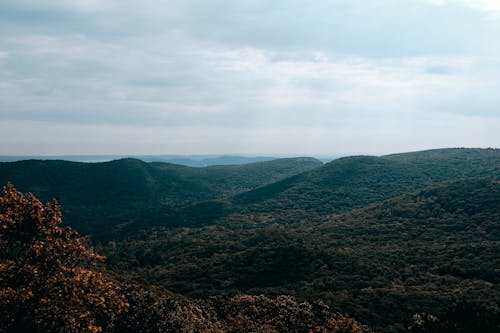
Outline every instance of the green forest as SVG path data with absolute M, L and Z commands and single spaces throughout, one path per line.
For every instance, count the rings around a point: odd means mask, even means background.
M 6 185 L 0 204 L 0 332 L 412 332 L 500 332 L 500 150 L 453 148 L 380 156 L 349 156 L 324 164 L 313 158 L 291 158 L 237 165 L 194 167 L 129 159 L 100 163 L 34 160 L 0 163 L 0 182 Z

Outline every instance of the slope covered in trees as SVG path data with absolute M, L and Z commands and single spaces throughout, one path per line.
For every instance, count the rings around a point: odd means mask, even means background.
M 302 299 L 323 299 L 330 305 L 348 312 L 380 331 L 404 331 L 409 325 L 413 315 L 420 312 L 431 313 L 439 318 L 445 318 L 451 304 L 467 301 L 484 308 L 483 315 L 493 320 L 490 331 L 498 325 L 500 290 L 499 260 L 500 242 L 500 181 L 490 178 L 474 178 L 436 184 L 421 190 L 340 214 L 324 216 L 287 225 L 268 223 L 256 226 L 252 220 L 238 227 L 223 225 L 189 229 L 158 230 L 153 237 L 115 244 L 109 253 L 111 264 L 118 270 L 141 276 L 183 294 L 199 297 L 215 294 L 235 295 L 240 292 L 271 295 L 291 294 Z
M 220 297 L 202 300 L 191 300 L 158 288 L 147 287 L 128 281 L 122 277 L 118 279 L 110 273 L 95 265 L 95 261 L 104 259 L 91 249 L 86 240 L 68 227 L 61 227 L 61 210 L 56 202 L 43 204 L 31 194 L 25 195 L 19 192 L 9 183 L 0 199 L 0 333 L 34 332 L 187 332 L 305 332 L 310 331 L 360 333 L 370 331 L 367 327 L 361 325 L 351 318 L 334 312 L 322 302 L 297 302 L 293 297 L 285 296 L 270 298 L 262 296 L 240 295 L 228 299 Z
M 236 331 L 239 326 L 245 331 L 284 331 L 293 324 L 299 332 L 315 323 L 322 328 L 349 324 L 352 330 L 358 324 L 337 314 L 344 312 L 382 332 L 497 332 L 500 327 L 499 253 L 500 249 L 500 149 L 443 149 L 378 157 L 362 156 L 343 158 L 319 167 L 317 161 L 306 159 L 282 160 L 236 167 L 189 168 L 166 164 L 124 160 L 92 165 L 56 163 L 52 168 L 44 167 L 45 162 L 31 161 L 14 164 L 0 164 L 1 177 L 8 176 L 47 198 L 54 196 L 64 199 L 63 213 L 94 239 L 98 251 L 108 256 L 106 275 L 120 288 L 130 308 L 117 316 L 116 328 L 135 327 L 135 331 L 153 332 L 174 330 L 199 331 Z M 293 176 L 281 180 L 286 173 Z M 240 296 L 244 294 L 265 296 Z
M 0 163 L 0 182 L 5 183 L 11 181 L 22 190 L 32 192 L 43 200 L 49 200 L 55 197 L 62 204 L 66 223 L 96 238 L 108 239 L 112 237 L 121 237 L 128 232 L 132 233 L 138 229 L 158 223 L 168 225 L 182 223 L 183 218 L 179 216 L 182 207 L 197 202 L 231 195 L 258 187 L 320 166 L 321 162 L 311 158 L 291 158 L 241 165 L 217 166 L 203 168 L 195 168 L 163 163 L 147 163 L 134 159 L 125 159 L 102 163 L 84 163 L 61 161 L 48 161 L 32 160 L 8 163 Z
M 458 149 L 441 149 L 377 157 L 371 156 L 358 156 L 341 158 L 328 163 L 321 167 L 233 197 L 227 205 L 237 215 L 242 212 L 257 213 L 266 213 L 285 222 L 320 215 L 336 213 L 389 198 L 439 182 L 456 179 L 484 176 L 500 176 L 500 149 Z

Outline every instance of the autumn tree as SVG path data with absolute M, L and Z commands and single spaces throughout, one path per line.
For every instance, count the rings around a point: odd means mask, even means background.
M 127 305 L 119 292 L 117 285 L 107 280 L 97 265 L 103 258 L 94 252 L 86 240 L 68 227 L 61 226 L 61 209 L 56 201 L 43 204 L 33 194 L 22 194 L 9 183 L 3 190 L 3 197 L 0 197 L 0 332 L 100 332 L 108 327 L 116 315 L 126 310 Z

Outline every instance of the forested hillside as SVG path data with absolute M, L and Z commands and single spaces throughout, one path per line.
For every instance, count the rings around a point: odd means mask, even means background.
M 144 239 L 113 244 L 113 248 L 109 250 L 109 263 L 119 270 L 145 277 L 169 289 L 191 296 L 201 297 L 212 294 L 234 295 L 240 292 L 271 295 L 291 294 L 304 299 L 322 299 L 383 331 L 402 331 L 414 313 L 429 312 L 441 317 L 451 303 L 465 300 L 482 304 L 493 311 L 490 315 L 496 317 L 500 298 L 500 259 L 498 255 L 500 248 L 500 181 L 480 178 L 433 185 L 422 190 L 341 214 L 319 217 L 285 226 L 276 221 L 257 228 L 250 217 L 246 224 L 238 226 L 212 226 L 191 229 L 159 230 Z
M 267 212 L 286 221 L 294 221 L 312 216 L 336 213 L 382 200 L 424 187 L 437 182 L 486 175 L 500 177 L 500 151 L 496 149 L 441 149 L 428 151 L 378 157 L 368 156 L 359 156 L 340 158 L 314 170 L 247 192 L 235 196 L 229 203 L 237 214 L 241 212 Z
M 32 192 L 43 200 L 57 198 L 62 205 L 66 223 L 95 238 L 106 239 L 121 237 L 152 225 L 180 225 L 184 220 L 179 216 L 182 208 L 196 202 L 233 195 L 248 190 L 321 166 L 321 162 L 311 158 L 289 158 L 241 165 L 233 165 L 196 168 L 164 163 L 147 163 L 134 159 L 125 159 L 102 163 L 80 163 L 76 162 L 32 160 L 8 163 L 0 163 L 0 181 L 4 184 L 9 180 L 23 191 Z
M 359 323 L 366 324 L 377 332 L 499 332 L 500 322 L 500 149 L 440 149 L 436 150 L 376 157 L 360 156 L 342 158 L 324 165 L 310 158 L 286 159 L 245 165 L 192 168 L 162 163 L 146 163 L 130 159 L 98 164 L 34 161 L 0 164 L 0 179 L 19 183 L 19 188 L 35 192 L 45 198 L 56 197 L 62 202 L 63 216 L 90 236 L 98 251 L 107 256 L 106 269 L 111 279 L 121 285 L 134 315 L 120 314 L 120 327 L 155 327 L 151 332 L 163 332 L 175 324 L 195 330 L 234 332 L 243 331 L 267 332 L 306 331 L 315 323 L 334 332 L 344 323 L 350 327 L 346 332 L 368 330 Z
M 68 227 L 61 226 L 61 211 L 56 201 L 43 203 L 31 194 L 22 194 L 10 184 L 3 188 L 3 194 L 0 198 L 0 333 L 39 332 L 84 332 L 88 333 L 111 332 L 184 332 L 188 333 L 207 332 L 307 332 L 311 331 L 324 332 L 369 333 L 369 329 L 347 316 L 334 312 L 323 302 L 300 302 L 289 296 L 270 298 L 262 296 L 240 295 L 231 298 L 217 297 L 201 300 L 189 299 L 145 283 L 141 284 L 108 271 L 98 263 L 105 259 L 95 252 L 84 238 Z

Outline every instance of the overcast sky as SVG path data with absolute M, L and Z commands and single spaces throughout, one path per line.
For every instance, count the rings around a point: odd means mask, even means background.
M 0 0 L 0 155 L 23 154 L 214 154 L 225 153 L 314 155 L 319 154 L 378 154 L 444 147 L 500 147 L 500 1 L 492 0 L 272 0 L 70 0 Z

